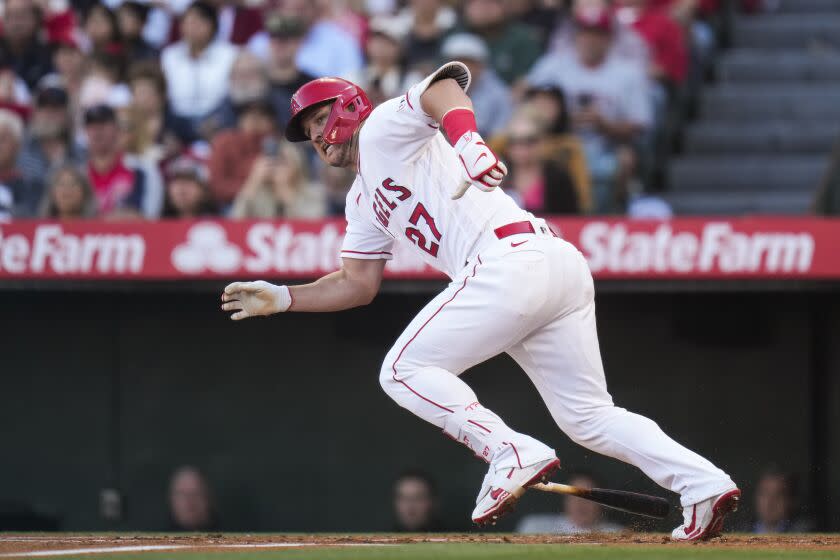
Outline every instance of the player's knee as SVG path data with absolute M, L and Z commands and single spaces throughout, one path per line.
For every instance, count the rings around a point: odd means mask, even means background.
M 586 446 L 603 435 L 603 424 L 624 410 L 611 405 L 600 406 L 565 410 L 558 420 L 564 432 L 576 443 Z
M 394 360 L 390 360 L 389 362 L 387 356 L 380 369 L 379 380 L 380 384 L 385 393 L 391 395 L 395 389 L 397 382 L 394 377 L 394 370 L 391 364 Z

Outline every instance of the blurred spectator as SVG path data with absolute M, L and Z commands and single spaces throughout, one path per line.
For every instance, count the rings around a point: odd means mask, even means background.
M 446 37 L 456 25 L 457 17 L 455 11 L 441 0 L 410 0 L 407 7 L 402 10 L 394 17 L 387 21 L 387 25 L 396 33 L 405 37 L 405 44 L 404 48 L 406 68 L 425 77 L 439 65 L 440 50 Z
M 187 157 L 183 157 L 172 162 L 168 169 L 169 178 L 166 189 L 166 199 L 163 216 L 167 218 L 197 218 L 203 216 L 215 215 L 217 211 L 208 183 L 208 170 L 198 162 Z
M 544 154 L 547 159 L 562 164 L 568 173 L 575 187 L 580 212 L 592 212 L 591 180 L 582 143 L 578 137 L 572 133 L 570 116 L 566 96 L 562 89 L 554 86 L 529 88 L 524 95 L 525 107 L 530 108 L 530 114 L 543 125 L 546 133 Z
M 470 34 L 460 33 L 449 36 L 442 47 L 443 57 L 448 60 L 459 60 L 465 63 L 470 71 L 472 79 L 469 92 L 474 107 L 478 130 L 487 139 L 497 133 L 506 125 L 511 113 L 513 101 L 507 86 L 488 65 L 489 52 L 485 43 L 480 37 Z
M 85 73 L 80 86 L 78 97 L 78 105 L 83 109 L 102 104 L 115 105 L 114 98 L 120 98 L 120 103 L 124 102 L 130 90 L 120 81 L 123 71 L 121 58 L 104 53 L 91 55 L 87 60 Z
M 651 55 L 651 62 L 648 70 L 651 77 L 672 90 L 683 83 L 687 75 L 689 62 L 686 41 L 681 27 L 667 12 L 654 6 L 650 0 L 618 0 L 616 16 L 621 24 L 630 26 L 647 42 Z
M 236 108 L 256 100 L 266 99 L 269 95 L 270 86 L 268 81 L 267 68 L 261 59 L 249 51 L 243 50 L 238 53 L 232 67 L 229 79 L 228 95 L 223 102 L 221 108 L 205 122 L 205 127 L 214 127 L 218 129 L 231 128 L 236 125 Z
M 119 146 L 124 155 L 124 163 L 131 169 L 141 171 L 145 180 L 141 209 L 144 216 L 151 219 L 159 218 L 163 206 L 164 194 L 163 180 L 160 171 L 160 166 L 164 159 L 163 148 L 156 143 L 146 123 L 146 115 L 140 107 L 131 104 L 117 110 L 117 121 L 120 133 L 119 138 Z
M 345 210 L 346 196 L 355 178 L 355 172 L 350 169 L 334 167 L 325 165 L 320 165 L 320 180 L 325 189 L 326 203 L 326 211 L 328 216 L 344 216 Z
M 263 154 L 257 158 L 243 187 L 236 197 L 230 214 L 231 218 L 319 218 L 325 216 L 325 203 L 323 189 L 319 184 L 309 181 L 301 148 L 284 140 L 279 142 L 272 137 L 266 137 L 263 143 Z
M 506 6 L 509 17 L 526 25 L 536 34 L 541 50 L 545 50 L 551 33 L 565 14 L 565 9 L 558 3 L 551 0 L 508 0 Z
M 756 488 L 755 502 L 756 520 L 751 531 L 755 533 L 799 533 L 806 532 L 812 529 L 811 525 L 807 520 L 795 517 L 797 488 L 796 479 L 792 474 L 783 472 L 775 468 L 771 468 L 763 473 L 759 479 Z
M 63 84 L 69 95 L 71 107 L 76 107 L 78 104 L 80 90 L 85 71 L 85 57 L 80 48 L 76 40 L 72 38 L 64 38 L 53 45 L 53 51 L 52 60 L 56 75 L 60 77 Z
M 157 58 L 157 51 L 145 39 L 142 33 L 148 19 L 150 8 L 148 3 L 136 1 L 124 1 L 119 7 L 117 11 L 118 29 L 123 41 L 124 52 L 127 60 L 134 62 L 142 60 Z
M 394 484 L 394 507 L 395 521 L 394 532 L 434 532 L 443 530 L 438 518 L 439 502 L 436 482 L 427 474 L 420 471 L 408 471 L 401 475 Z
M 316 77 L 300 70 L 297 64 L 297 55 L 306 31 L 303 23 L 299 18 L 273 14 L 266 23 L 266 28 L 269 36 L 268 77 L 270 85 L 270 96 L 281 128 L 284 127 L 290 117 L 290 103 L 292 95 L 303 85 Z
M 208 162 L 212 189 L 216 201 L 224 206 L 231 204 L 251 173 L 255 162 L 262 150 L 264 138 L 275 134 L 275 117 L 272 105 L 268 100 L 257 100 L 238 107 L 238 116 L 236 128 L 219 132 L 212 140 L 210 157 Z
M 132 100 L 132 104 L 143 117 L 139 125 L 145 130 L 141 133 L 151 142 L 161 147 L 161 159 L 165 160 L 172 157 L 182 150 L 182 139 L 190 137 L 190 132 L 184 129 L 184 121 L 178 119 L 173 116 L 166 105 L 166 79 L 155 61 L 144 61 L 133 64 L 128 70 L 128 85 L 130 89 Z
M 182 40 L 164 49 L 161 55 L 161 64 L 167 83 L 169 101 L 174 114 L 190 121 L 195 132 L 199 130 L 202 120 L 219 108 L 227 93 L 229 76 L 238 50 L 228 43 L 213 40 L 218 27 L 215 8 L 204 0 L 195 0 L 185 12 L 180 24 Z
M 23 141 L 24 127 L 23 122 L 19 115 L 5 109 L 0 109 L 0 221 L 12 217 L 29 217 L 35 214 L 41 195 L 40 185 L 27 178 L 22 174 L 17 166 L 18 155 Z
M 106 105 L 96 105 L 86 110 L 84 116 L 84 126 L 88 144 L 89 158 L 87 165 L 87 171 L 97 202 L 97 210 L 101 215 L 116 218 L 140 217 L 145 189 L 145 177 L 141 171 L 132 169 L 125 163 L 119 144 L 119 132 L 116 115 L 113 109 Z
M 366 45 L 367 63 L 366 67 L 359 72 L 350 76 L 350 80 L 364 89 L 372 103 L 376 106 L 386 100 L 403 94 L 412 85 L 402 65 L 402 42 L 403 38 L 390 23 L 388 19 L 378 18 L 371 21 Z M 423 78 L 418 76 L 417 81 Z
M 538 120 L 533 117 L 530 111 L 525 110 L 517 113 L 509 124 L 506 139 L 506 150 L 504 159 L 509 171 L 504 187 L 522 208 L 537 214 L 577 214 L 580 210 L 577 192 L 567 169 L 558 161 L 544 158 L 546 137 L 544 128 Z
M 3 33 L 0 39 L 0 53 L 11 61 L 12 68 L 15 72 L 26 84 L 30 90 L 34 89 L 40 79 L 51 70 L 51 53 L 47 44 L 41 40 L 39 33 L 43 16 L 40 6 L 33 0 L 6 0 L 3 12 Z
M 69 102 L 69 97 L 60 77 L 54 74 L 44 77 L 35 94 L 35 100 L 31 118 L 22 150 L 19 156 L 18 166 L 24 176 L 38 183 L 44 183 L 47 176 L 58 166 L 68 163 L 79 165 L 83 160 L 82 151 L 74 139 Z
M 575 534 L 595 532 L 617 532 L 622 530 L 621 526 L 605 520 L 602 506 L 594 502 L 567 495 L 564 499 L 564 514 L 530 514 L 522 518 L 517 527 L 517 532 L 532 534 Z M 570 475 L 568 484 L 584 488 L 594 488 L 599 484 L 592 474 L 582 473 Z
M 543 58 L 533 69 L 527 79 L 530 84 L 538 86 L 554 85 L 562 88 L 568 97 L 574 129 L 583 142 L 594 188 L 595 210 L 602 213 L 621 211 L 626 200 L 628 186 L 637 165 L 633 144 L 652 123 L 652 108 L 648 94 L 647 79 L 637 66 L 624 64 L 619 58 L 609 56 L 613 37 L 613 22 L 607 10 L 577 12 L 575 48 L 572 53 L 556 53 Z
M 3 53 L 0 53 L 0 108 L 11 110 L 24 119 L 28 118 L 30 110 L 31 95 L 27 86 L 15 73 L 11 65 L 11 61 L 4 57 Z
M 74 165 L 64 164 L 53 171 L 47 183 L 47 190 L 41 205 L 40 215 L 42 218 L 63 220 L 89 218 L 96 215 L 96 202 L 90 185 L 85 174 Z
M 259 7 L 262 3 L 244 2 L 240 0 L 209 0 L 217 8 L 219 25 L 216 39 L 225 42 L 240 46 L 246 45 L 250 39 L 263 29 L 263 16 Z
M 464 22 L 469 30 L 483 38 L 487 44 L 490 54 L 490 63 L 498 75 L 509 84 L 526 74 L 541 54 L 539 41 L 528 27 L 515 21 L 511 22 L 505 10 L 505 0 L 466 0 L 464 6 Z
M 832 216 L 840 215 L 840 140 L 838 140 L 835 145 L 828 168 L 818 188 L 814 204 L 814 209 L 815 213 L 823 215 Z
M 361 69 L 364 61 L 360 45 L 352 36 L 339 25 L 322 17 L 322 4 L 311 0 L 283 0 L 278 13 L 289 18 L 298 18 L 302 23 L 306 31 L 296 57 L 297 67 L 302 71 L 317 77 L 330 76 L 346 76 Z M 263 59 L 268 59 L 270 50 L 268 33 L 262 32 L 255 35 L 248 43 L 248 48 Z
M 218 529 L 218 520 L 210 490 L 205 477 L 197 468 L 190 466 L 183 466 L 175 471 L 170 481 L 169 496 L 169 507 L 170 529 L 185 531 L 209 531 Z
M 89 47 L 92 54 L 101 54 L 124 57 L 125 53 L 122 42 L 116 14 L 103 4 L 97 3 L 91 5 L 84 17 L 83 28 L 86 37 L 89 42 Z

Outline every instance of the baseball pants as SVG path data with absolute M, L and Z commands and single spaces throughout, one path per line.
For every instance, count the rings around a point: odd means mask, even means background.
M 385 358 L 379 380 L 386 393 L 404 408 L 435 425 L 488 462 L 506 445 L 515 448 L 514 460 L 523 467 L 553 455 L 553 451 L 540 442 L 507 426 L 499 416 L 480 405 L 474 391 L 458 377 L 464 370 L 506 351 L 530 377 L 560 429 L 577 443 L 589 449 L 636 466 L 662 487 L 680 494 L 683 507 L 701 501 L 735 487 L 729 476 L 709 461 L 672 440 L 652 420 L 615 406 L 608 392 L 597 338 L 593 280 L 584 256 L 572 245 L 553 236 L 521 234 L 491 242 L 460 274 L 413 319 Z

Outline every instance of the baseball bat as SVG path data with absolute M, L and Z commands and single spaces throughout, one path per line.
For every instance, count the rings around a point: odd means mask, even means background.
M 663 498 L 638 493 L 616 490 L 594 488 L 589 489 L 551 482 L 549 483 L 537 483 L 530 487 L 543 491 L 574 496 L 595 502 L 607 507 L 633 514 L 663 519 L 669 514 L 670 508 L 669 502 Z

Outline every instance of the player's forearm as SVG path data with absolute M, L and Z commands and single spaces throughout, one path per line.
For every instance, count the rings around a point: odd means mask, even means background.
M 424 112 L 429 115 L 437 122 L 441 122 L 445 114 L 452 109 L 459 107 L 472 109 L 473 105 L 470 99 L 454 79 L 448 78 L 433 83 L 421 96 L 420 101 Z
M 292 304 L 288 311 L 303 312 L 326 312 L 339 311 L 365 305 L 371 302 L 376 292 L 360 285 L 348 276 L 343 269 L 329 274 L 312 283 L 288 287 L 292 296 Z

